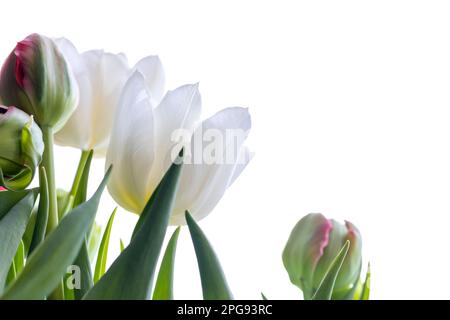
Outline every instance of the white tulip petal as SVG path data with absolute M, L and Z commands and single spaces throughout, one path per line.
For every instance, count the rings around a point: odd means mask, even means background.
M 90 74 L 89 78 L 91 81 L 91 90 L 90 101 L 86 101 L 86 105 L 79 105 L 90 110 L 90 120 L 88 125 L 91 133 L 88 148 L 96 148 L 98 152 L 106 149 L 109 142 L 109 138 L 115 113 L 119 98 L 119 93 L 124 85 L 128 77 L 128 65 L 124 56 L 107 53 L 100 51 L 87 51 L 83 55 Z
M 60 44 L 60 48 L 72 68 L 80 90 L 80 98 L 78 106 L 76 110 L 66 124 L 56 135 L 55 139 L 58 144 L 70 146 L 86 150 L 95 149 L 95 156 L 104 156 L 109 142 L 109 138 L 115 110 L 117 105 L 121 90 L 129 74 L 129 68 L 125 56 L 106 53 L 101 50 L 92 50 L 79 55 L 75 48 L 68 40 L 61 39 L 56 42 Z
M 113 168 L 108 186 L 108 190 L 116 202 L 126 209 L 133 212 L 138 213 L 142 210 L 148 197 L 145 189 L 154 158 L 154 131 L 153 108 L 150 102 L 150 95 L 146 88 L 143 75 L 136 71 L 127 82 L 123 90 L 117 111 L 106 160 L 107 167 L 112 164 Z
M 80 55 L 80 54 L 72 42 L 65 38 L 56 38 L 58 39 L 54 39 L 54 41 L 57 46 L 59 50 L 63 55 L 69 64 L 71 69 L 74 74 L 76 74 L 85 69 L 85 65 L 83 60 Z
M 173 138 L 173 134 L 177 134 L 181 130 L 185 130 L 187 138 L 191 136 L 193 129 L 200 118 L 201 110 L 201 97 L 198 88 L 198 84 L 192 85 L 185 85 L 167 93 L 159 105 L 154 109 L 155 129 L 155 151 L 158 156 L 155 160 L 147 187 L 147 192 L 152 193 L 158 184 L 164 174 L 168 169 L 181 148 L 180 142 Z
M 191 150 L 195 150 L 195 144 L 199 142 L 195 139 L 195 135 L 201 131 L 204 135 L 209 129 L 216 130 L 222 134 L 224 138 L 224 142 L 223 147 L 225 154 L 234 153 L 232 158 L 224 160 L 225 163 L 205 163 L 203 158 L 201 163 L 184 164 L 180 184 L 180 190 L 177 195 L 174 212 L 171 218 L 171 224 L 177 225 L 185 223 L 184 211 L 189 210 L 196 220 L 200 220 L 209 214 L 224 194 L 227 188 L 241 172 L 246 163 L 238 163 L 242 156 L 242 152 L 247 152 L 243 147 L 246 138 L 251 127 L 251 119 L 247 109 L 235 107 L 222 110 L 210 118 L 204 121 L 200 127 L 196 129 L 191 144 Z M 243 138 L 238 140 L 230 139 L 229 133 L 244 133 Z M 199 160 L 194 157 L 194 162 Z
M 149 56 L 144 58 L 137 62 L 134 69 L 140 71 L 144 75 L 146 84 L 150 92 L 155 104 L 159 102 L 163 96 L 164 92 L 165 82 L 165 73 L 161 61 L 158 56 Z
M 243 171 L 247 166 L 250 161 L 253 157 L 253 156 L 248 148 L 244 146 L 242 149 L 234 170 L 233 175 L 229 183 L 229 186 L 231 186 Z
M 80 122 L 85 123 L 90 113 L 89 109 L 80 107 L 85 99 L 90 96 L 91 92 L 90 82 L 86 65 L 84 60 L 75 47 L 70 41 L 64 38 L 55 39 L 55 42 L 71 68 L 78 84 L 80 96 L 78 106 L 64 127 L 59 130 L 55 135 L 55 142 L 64 146 L 70 146 L 86 150 L 86 142 L 89 138 L 90 131 L 79 125 Z

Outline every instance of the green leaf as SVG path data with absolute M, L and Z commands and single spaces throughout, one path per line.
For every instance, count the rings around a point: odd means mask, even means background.
M 75 294 L 74 292 L 75 290 L 68 287 L 67 284 L 69 281 L 69 279 L 72 275 L 70 273 L 66 273 L 64 276 L 63 280 L 64 296 L 64 300 L 75 300 Z
M 16 277 L 16 270 L 14 260 L 13 260 L 8 272 L 6 279 L 6 285 L 8 285 L 14 281 Z
M 131 239 L 133 239 L 138 232 L 140 230 L 141 226 L 146 219 L 146 217 L 149 211 L 147 210 L 143 210 L 137 222 L 133 231 Z M 146 205 L 146 207 L 150 208 L 152 206 L 157 194 L 158 194 L 159 188 L 161 183 L 160 183 L 155 190 L 149 200 Z
M 226 279 L 219 261 L 212 247 L 203 232 L 189 213 L 186 211 L 186 219 L 194 246 L 197 258 L 201 280 L 204 300 L 229 300 L 233 299 L 232 293 L 230 291 Z
M 70 212 L 39 246 L 35 249 L 32 255 L 28 258 L 27 263 L 21 273 L 2 298 L 5 299 L 43 299 L 54 289 L 61 280 L 65 274 L 68 266 L 72 264 L 79 252 L 82 245 L 85 240 L 85 236 L 94 220 L 101 195 L 106 185 L 110 172 L 110 168 L 98 189 L 91 199 Z
M 74 264 L 80 268 L 80 289 L 73 289 L 74 295 L 74 300 L 81 300 L 86 293 L 92 288 L 93 284 L 93 280 L 90 261 L 88 251 L 86 240 L 83 243 L 79 253 L 76 258 Z
M 34 190 L 34 191 L 19 192 L 7 191 L 0 192 L 0 261 L 0 294 L 4 290 L 6 279 L 12 263 L 26 228 L 38 193 Z
M 313 297 L 312 300 L 331 300 L 332 295 L 336 279 L 338 275 L 347 254 L 350 246 L 350 241 L 347 240 L 342 248 L 332 262 Z
M 23 268 L 25 260 L 25 250 L 23 241 L 21 241 L 18 248 L 9 270 L 8 273 L 6 280 L 6 286 L 7 286 L 14 281 L 17 276 L 21 271 Z
M 179 226 L 174 232 L 171 237 L 168 244 L 164 255 L 161 264 L 158 276 L 153 294 L 153 300 L 173 300 L 173 280 L 177 242 L 179 236 L 180 228 Z
M 37 192 L 37 190 L 23 190 L 21 191 L 4 191 L 0 192 L 0 219 L 1 221 L 3 217 L 8 214 L 11 209 L 21 200 L 31 192 L 29 191 Z
M 93 155 L 93 150 L 88 152 L 82 151 L 79 165 L 68 199 L 68 210 L 70 210 L 77 207 L 86 201 L 90 167 Z M 74 262 L 80 269 L 80 288 L 76 288 L 72 290 L 74 300 L 81 300 L 84 295 L 92 288 L 94 282 L 93 281 L 91 266 L 88 249 L 87 240 L 85 240 L 82 245 L 81 249 Z M 94 223 L 90 226 L 89 231 L 93 228 Z M 69 291 L 68 287 L 66 290 Z
M 44 167 L 41 167 L 39 173 L 40 195 L 38 211 L 37 212 L 35 224 L 31 242 L 29 247 L 28 254 L 31 254 L 36 247 L 44 240 L 47 227 L 48 218 L 49 214 L 49 195 L 47 177 L 46 172 Z
M 333 290 L 333 292 L 331 300 L 358 300 L 361 293 L 362 287 L 361 279 L 360 278 L 362 267 L 362 263 L 361 261 L 359 269 L 357 273 L 357 278 L 354 282 L 351 288 L 346 288 L 338 290 Z M 356 299 L 355 299 L 356 295 L 358 298 Z
M 25 250 L 23 241 L 21 240 L 19 244 L 19 246 L 16 252 L 16 254 L 14 258 L 14 264 L 16 269 L 16 273 L 19 274 L 23 269 L 25 261 Z
M 95 222 L 94 223 L 91 229 L 88 241 L 88 247 L 87 245 L 88 251 L 88 256 L 90 261 L 94 261 L 96 257 L 100 243 L 102 235 L 102 227 Z
M 74 207 L 73 206 L 74 197 L 69 194 L 70 193 L 62 189 L 57 189 L 57 194 L 58 214 L 58 221 L 61 221 L 65 215 L 71 211 Z
M 79 184 L 76 189 L 77 189 L 74 198 L 73 206 L 76 207 L 82 203 L 86 201 L 87 195 L 87 190 L 89 177 L 90 169 L 91 164 L 93 156 L 93 150 L 90 150 L 85 163 Z
M 94 276 L 94 283 L 98 282 L 98 281 L 104 274 L 106 270 L 106 266 L 108 253 L 109 244 L 111 232 L 112 227 L 116 212 L 117 212 L 117 206 L 112 213 L 110 217 L 103 235 L 98 253 Z
M 164 176 L 157 190 L 148 202 L 143 211 L 140 218 L 139 229 L 135 234 L 130 243 L 114 262 L 104 275 L 87 294 L 85 299 L 130 299 L 134 300 L 149 299 L 151 296 L 151 291 L 154 274 L 165 235 L 176 194 L 181 170 L 181 162 L 178 158 Z M 182 152 L 180 152 L 180 159 L 182 156 Z
M 33 209 L 27 225 L 26 229 L 22 238 L 22 240 L 24 243 L 26 256 L 28 256 L 29 250 L 33 235 L 36 221 L 37 213 L 38 209 L 36 203 Z
M 123 239 L 119 239 L 120 243 L 119 242 L 120 246 L 120 252 L 122 252 L 124 250 L 125 246 L 122 240 Z
M 265 297 L 264 293 L 261 292 L 261 296 L 263 300 L 268 300 L 266 296 Z
M 371 273 L 370 264 L 369 262 L 368 267 L 365 280 L 363 286 L 360 298 L 360 300 L 369 300 L 370 292 L 370 287 Z

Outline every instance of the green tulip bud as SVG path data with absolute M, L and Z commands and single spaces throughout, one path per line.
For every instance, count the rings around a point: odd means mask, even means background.
M 322 214 L 309 214 L 300 220 L 293 229 L 283 252 L 283 261 L 292 283 L 299 287 L 303 292 L 306 299 L 310 299 L 314 295 L 332 262 L 348 239 L 350 242 L 350 247 L 336 280 L 332 296 L 333 299 L 351 299 L 353 290 L 360 278 L 362 262 L 362 241 L 361 236 L 358 230 L 354 225 L 347 221 L 343 224 L 333 220 L 325 218 Z
M 67 121 L 75 109 L 78 101 L 78 87 L 65 59 L 51 39 L 37 34 L 32 34 L 17 44 L 3 65 L 0 75 L 0 96 L 3 104 L 16 106 L 32 116 L 41 127 L 45 126 L 53 128 L 56 133 Z
M 0 185 L 11 190 L 21 190 L 26 188 L 31 183 L 37 167 L 41 161 L 44 148 L 41 130 L 33 120 L 33 118 L 18 108 L 0 106 Z

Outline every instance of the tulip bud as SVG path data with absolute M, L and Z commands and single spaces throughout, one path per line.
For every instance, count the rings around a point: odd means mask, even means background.
M 57 131 L 64 125 L 73 112 L 78 102 L 78 87 L 64 58 L 51 39 L 37 34 L 32 34 L 17 44 L 3 65 L 0 75 L 0 96 L 3 103 L 7 105 L 14 105 L 33 116 L 38 125 L 50 127 Z
M 20 190 L 26 188 L 31 182 L 34 176 L 35 171 L 41 160 L 44 147 L 41 130 L 33 120 L 33 117 L 28 115 L 18 108 L 0 106 L 0 185 L 12 190 Z
M 333 220 L 327 219 L 321 214 L 309 214 L 300 220 L 292 231 L 283 253 L 283 261 L 290 278 L 291 282 L 297 286 L 303 291 L 305 299 L 310 299 L 314 295 L 326 273 L 330 265 L 348 239 L 350 242 L 350 247 L 336 280 L 332 296 L 333 299 L 351 299 L 353 290 L 355 288 L 360 276 L 362 261 L 361 251 L 362 247 L 362 241 L 361 236 L 358 230 L 354 225 L 347 221 L 343 224 Z

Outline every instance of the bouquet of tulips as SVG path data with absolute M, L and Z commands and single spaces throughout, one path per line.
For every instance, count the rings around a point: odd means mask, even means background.
M 130 67 L 125 56 L 94 50 L 80 53 L 68 39 L 52 39 L 34 33 L 17 44 L 2 66 L 0 79 L 0 299 L 172 299 L 175 256 L 180 227 L 187 224 L 197 256 L 204 299 L 233 299 L 216 254 L 197 222 L 210 213 L 228 188 L 242 172 L 252 157 L 245 143 L 251 127 L 251 119 L 247 109 L 238 107 L 225 109 L 201 122 L 201 98 L 197 84 L 187 85 L 165 92 L 165 78 L 162 64 L 157 56 L 149 56 Z M 349 221 L 344 226 L 317 213 L 302 218 L 292 231 L 283 254 L 283 261 L 292 283 L 302 289 L 305 299 L 368 299 L 370 272 L 362 282 L 361 235 Z M 109 242 L 115 211 L 111 214 L 93 262 L 88 246 L 98 232 L 95 219 L 101 196 L 106 188 L 120 207 L 139 215 L 129 245 L 121 244 L 121 253 L 107 269 Z M 57 189 L 55 176 L 54 143 L 80 149 L 81 155 L 71 189 L 66 192 Z M 105 176 L 94 195 L 86 194 L 92 157 L 105 157 Z M 169 224 L 177 226 L 164 249 L 163 245 Z M 29 187 L 34 180 L 38 180 L 37 187 Z

